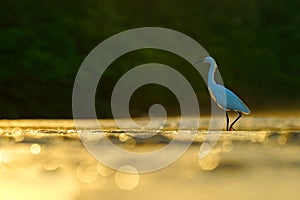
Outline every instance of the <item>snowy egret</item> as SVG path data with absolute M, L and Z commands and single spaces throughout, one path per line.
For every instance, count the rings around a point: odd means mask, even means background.
M 202 60 L 196 62 L 195 64 L 200 63 L 206 63 L 210 64 L 210 67 L 208 75 L 208 89 L 210 94 L 212 98 L 217 104 L 221 109 L 225 110 L 226 114 L 226 120 L 227 124 L 226 126 L 226 130 L 234 130 L 233 125 L 239 120 L 242 115 L 242 113 L 247 115 L 251 112 L 249 109 L 241 99 L 230 90 L 221 85 L 216 83 L 214 77 L 215 72 L 217 68 L 217 66 L 216 62 L 213 57 L 207 56 L 209 57 L 206 57 Z M 238 117 L 232 122 L 230 126 L 229 125 L 229 117 L 227 111 L 234 111 L 238 113 Z

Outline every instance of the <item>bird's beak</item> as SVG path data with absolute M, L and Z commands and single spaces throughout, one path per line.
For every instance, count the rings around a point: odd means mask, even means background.
M 193 64 L 204 63 L 204 60 L 202 59 L 197 61 Z

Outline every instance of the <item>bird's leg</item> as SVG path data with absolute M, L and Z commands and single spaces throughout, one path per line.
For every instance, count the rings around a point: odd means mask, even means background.
M 227 121 L 226 126 L 226 131 L 230 130 L 228 129 L 229 123 L 229 117 L 227 111 L 226 114 L 226 123 Z
M 229 130 L 234 130 L 233 127 L 233 126 L 238 120 L 242 115 L 242 113 L 241 112 L 237 112 L 239 113 L 239 116 L 234 120 L 230 126 Z

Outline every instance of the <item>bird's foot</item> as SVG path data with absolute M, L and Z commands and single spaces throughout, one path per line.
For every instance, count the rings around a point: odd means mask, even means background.
M 236 130 L 232 127 L 230 127 L 229 131 L 234 131 Z

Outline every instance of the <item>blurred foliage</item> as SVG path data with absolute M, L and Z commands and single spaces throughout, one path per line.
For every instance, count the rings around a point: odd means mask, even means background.
M 90 50 L 102 41 L 111 36 L 127 29 L 146 26 L 156 26 L 170 28 L 187 34 L 202 44 L 219 63 L 219 68 L 226 86 L 235 90 L 249 105 L 251 109 L 271 108 L 275 106 L 287 107 L 298 104 L 300 97 L 299 59 L 300 29 L 300 2 L 296 0 L 251 0 L 247 1 L 233 0 L 167 0 L 163 1 L 135 0 L 122 1 L 118 0 L 43 0 L 39 1 L 27 0 L 2 0 L 0 8 L 1 27 L 0 38 L 0 94 L 0 118 L 72 118 L 71 102 L 73 82 L 81 63 Z M 96 99 L 99 117 L 110 117 L 110 98 L 113 87 L 119 77 L 133 66 L 153 61 L 170 65 L 184 74 L 192 83 L 200 99 L 204 98 L 205 102 L 209 102 L 203 81 L 196 75 L 196 71 L 183 60 L 166 52 L 151 50 L 145 50 L 125 55 L 116 61 L 102 79 Z M 157 100 L 169 107 L 171 112 L 178 114 L 178 109 L 173 109 L 179 105 L 169 91 L 155 86 L 149 86 L 145 94 L 135 94 L 131 105 L 136 116 L 146 113 L 149 106 Z

